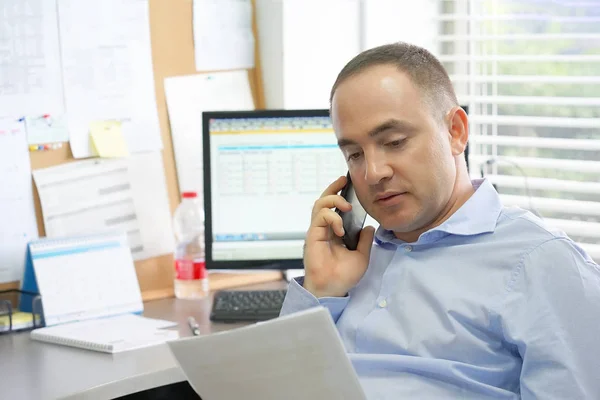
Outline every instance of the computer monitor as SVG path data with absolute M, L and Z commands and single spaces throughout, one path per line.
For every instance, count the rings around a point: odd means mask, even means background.
M 208 269 L 301 269 L 305 234 L 309 226 L 312 207 L 315 201 L 329 184 L 347 171 L 345 160 L 337 145 L 328 110 L 267 110 L 263 111 L 203 112 L 204 193 L 206 252 L 206 264 Z

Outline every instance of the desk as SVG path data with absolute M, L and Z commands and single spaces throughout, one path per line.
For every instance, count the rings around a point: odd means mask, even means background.
M 19 334 L 0 335 L 0 399 L 109 399 L 168 384 L 185 381 L 183 374 L 178 367 L 166 344 L 122 353 L 110 354 L 39 342 L 31 340 L 27 331 Z M 180 300 L 172 298 L 153 301 L 145 303 L 144 316 L 175 321 L 179 324 L 178 328 L 181 337 L 192 335 L 187 322 L 188 316 L 195 316 L 202 334 L 227 330 L 245 325 L 244 323 L 234 324 L 212 323 L 209 319 L 212 302 L 212 296 L 201 300 Z M 240 289 L 279 289 L 287 287 L 285 281 L 280 281 L 249 286 Z

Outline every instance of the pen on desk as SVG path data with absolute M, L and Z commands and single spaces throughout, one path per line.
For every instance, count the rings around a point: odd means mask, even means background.
M 188 323 L 192 332 L 194 336 L 199 336 L 200 334 L 199 326 L 194 318 L 195 317 L 190 316 L 189 318 L 188 316 Z

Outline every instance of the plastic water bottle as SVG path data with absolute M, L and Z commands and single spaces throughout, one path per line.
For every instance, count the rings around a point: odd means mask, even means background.
M 197 299 L 205 297 L 209 291 L 208 276 L 205 264 L 204 219 L 204 214 L 196 192 L 184 192 L 182 201 L 175 212 L 173 224 L 176 238 L 174 291 L 177 298 L 186 299 Z

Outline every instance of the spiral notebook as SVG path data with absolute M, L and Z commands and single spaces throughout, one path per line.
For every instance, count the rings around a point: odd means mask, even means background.
M 29 244 L 22 289 L 40 293 L 41 297 L 45 327 L 30 332 L 32 339 L 100 351 L 115 352 L 152 345 L 177 337 L 177 331 L 164 331 L 164 327 L 176 325 L 168 321 L 155 320 L 139 316 L 143 310 L 143 302 L 129 245 L 125 233 L 107 233 L 98 235 L 56 239 L 40 239 Z
M 77 322 L 37 329 L 31 332 L 31 338 L 35 340 L 109 353 L 114 353 L 156 345 L 179 338 L 178 331 L 162 329 L 176 325 L 170 321 L 152 319 L 134 315 L 120 315 L 118 316 Z

